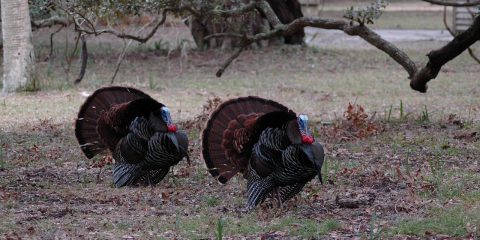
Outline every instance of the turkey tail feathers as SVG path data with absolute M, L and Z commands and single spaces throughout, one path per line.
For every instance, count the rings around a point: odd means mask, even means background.
M 113 86 L 115 87 L 106 87 L 96 90 L 93 94 L 89 96 L 81 107 L 76 120 L 75 129 L 75 134 L 83 152 L 88 158 L 92 158 L 92 157 L 106 149 L 106 147 L 102 142 L 97 132 L 98 120 L 100 118 L 101 114 L 107 111 L 114 105 L 127 102 L 138 99 L 145 98 L 150 98 L 150 96 L 134 88 Z
M 221 104 L 211 115 L 202 133 L 202 154 L 211 175 L 216 178 L 222 183 L 226 183 L 231 178 L 239 172 L 243 172 L 247 166 L 249 157 L 248 153 L 249 149 L 244 149 L 245 145 L 249 140 L 249 131 L 258 117 L 266 113 L 278 111 L 287 112 L 290 110 L 283 105 L 274 101 L 252 96 L 248 96 L 229 100 Z

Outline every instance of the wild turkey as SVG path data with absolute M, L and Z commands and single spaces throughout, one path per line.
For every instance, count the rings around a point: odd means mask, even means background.
M 75 134 L 83 152 L 89 159 L 107 149 L 111 152 L 115 162 L 113 177 L 116 187 L 141 184 L 146 185 L 152 185 L 161 181 L 166 176 L 171 166 L 178 164 L 185 156 L 189 162 L 187 153 L 188 143 L 187 135 L 183 132 L 177 130 L 177 126 L 172 121 L 169 110 L 166 106 L 158 102 L 146 94 L 136 89 L 127 87 L 105 87 L 97 90 L 90 96 L 86 100 L 80 109 L 75 127 Z
M 247 180 L 247 193 L 248 197 L 247 208 L 251 209 L 264 201 L 267 196 L 272 196 L 276 197 L 280 205 L 301 191 L 305 184 L 318 175 L 321 182 L 321 169 L 324 158 L 323 147 L 315 141 L 311 132 L 308 127 L 308 119 L 306 115 L 297 115 L 286 107 L 276 102 L 257 97 L 250 96 L 230 100 L 223 103 L 213 112 L 202 133 L 202 154 L 211 175 L 218 179 L 221 183 L 225 183 L 240 171 Z

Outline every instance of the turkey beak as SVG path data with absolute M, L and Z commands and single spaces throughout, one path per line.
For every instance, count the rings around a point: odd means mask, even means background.
M 299 145 L 302 147 L 300 147 L 307 157 L 313 164 L 317 172 L 320 183 L 323 184 L 323 181 L 321 173 L 321 169 L 323 164 L 324 158 L 324 151 L 322 145 L 317 142 L 312 143 L 314 144 L 305 144 Z
M 190 158 L 187 151 L 180 145 L 176 135 L 173 133 L 167 133 L 168 137 L 169 137 L 176 148 L 177 152 L 184 154 L 187 160 L 187 162 L 190 166 Z
M 185 131 L 180 130 L 174 133 L 174 134 L 177 141 L 179 152 L 186 158 L 187 162 L 189 165 L 191 164 L 190 157 L 188 154 L 188 137 Z
M 174 133 L 169 132 L 168 134 L 167 132 L 167 135 L 170 139 L 176 148 L 177 152 L 180 152 L 181 150 L 179 146 L 179 144 L 176 137 Z

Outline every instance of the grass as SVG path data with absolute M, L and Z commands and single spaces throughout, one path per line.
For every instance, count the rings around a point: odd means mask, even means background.
M 0 194 L 5 204 L 0 208 L 0 212 L 10 220 L 0 224 L 0 228 L 5 235 L 17 233 L 23 236 L 34 236 L 38 234 L 47 236 L 79 236 L 85 234 L 98 238 L 114 238 L 128 236 L 143 238 L 212 238 L 219 235 L 218 219 L 222 219 L 221 235 L 225 238 L 272 236 L 296 236 L 307 239 L 324 237 L 342 231 L 359 217 L 358 212 L 337 207 L 329 203 L 336 195 L 384 186 L 388 189 L 393 188 L 398 195 L 380 188 L 374 207 L 381 213 L 371 217 L 365 226 L 366 232 L 360 232 L 367 238 L 379 238 L 401 234 L 421 237 L 426 232 L 451 236 L 465 236 L 467 232 L 456 228 L 468 223 L 475 224 L 473 214 L 467 213 L 462 221 L 454 211 L 467 208 L 477 209 L 479 205 L 478 175 L 469 168 L 476 161 L 464 161 L 478 153 L 478 145 L 474 142 L 454 140 L 448 131 L 443 130 L 441 122 L 430 122 L 427 129 L 415 119 L 420 113 L 411 114 L 401 122 L 391 122 L 384 133 L 361 141 L 345 142 L 336 142 L 325 135 L 323 131 L 318 131 L 319 139 L 328 149 L 326 163 L 323 170 L 328 179 L 321 188 L 316 181 L 308 185 L 299 198 L 287 202 L 286 209 L 280 210 L 264 206 L 251 213 L 238 212 L 244 205 L 243 190 L 246 186 L 240 178 L 223 187 L 208 175 L 195 149 L 192 166 L 181 163 L 168 178 L 155 188 L 131 188 L 113 189 L 110 179 L 111 168 L 107 168 L 99 181 L 95 180 L 98 169 L 87 166 L 89 162 L 81 158 L 68 122 L 64 123 L 36 120 L 21 126 L 3 125 L 6 132 L 0 134 L 9 164 L 17 167 L 4 169 L 0 181 Z M 417 177 L 412 186 L 416 195 L 430 203 L 409 199 L 403 181 L 391 174 L 397 165 L 404 162 L 403 158 L 410 159 L 403 167 L 403 175 Z M 386 210 L 390 206 L 402 206 L 403 202 L 412 208 L 410 214 L 398 216 Z M 456 206 L 445 206 L 453 212 L 436 211 L 437 206 L 454 202 Z M 424 182 L 434 184 L 433 190 L 421 190 Z M 458 149 L 457 154 L 446 154 L 450 148 Z M 45 204 L 55 203 L 51 209 L 44 208 Z M 449 149 L 442 148 L 448 138 Z M 185 176 L 179 173 L 187 171 L 193 175 Z M 384 176 L 391 176 L 394 180 L 385 181 Z M 29 233 L 29 226 L 33 226 L 35 233 Z M 57 231 L 51 231 L 52 224 L 58 227 Z M 336 215 L 329 215 L 328 211 L 336 211 Z M 30 179 L 26 182 L 17 180 L 23 178 Z M 424 150 L 420 153 L 418 146 L 422 146 Z M 469 129 L 478 129 L 475 124 Z M 360 212 L 371 208 L 366 206 Z M 447 124 L 447 129 L 455 126 Z M 66 215 L 58 215 L 66 210 Z M 432 210 L 422 211 L 425 207 Z M 18 225 L 19 220 L 25 224 Z
M 478 137 L 471 135 L 480 130 L 478 67 L 468 56 L 462 55 L 446 65 L 438 77 L 430 82 L 428 94 L 416 93 L 409 89 L 406 73 L 386 55 L 371 48 L 340 49 L 323 46 L 302 48 L 294 47 L 266 48 L 242 53 L 221 79 L 214 77 L 214 73 L 227 56 L 223 51 L 189 52 L 183 57 L 158 55 L 149 50 L 165 49 L 166 43 L 157 41 L 130 49 L 116 80 L 117 84 L 134 86 L 145 91 L 171 108 L 174 121 L 181 122 L 192 120 L 202 112 L 202 105 L 215 96 L 225 99 L 238 96 L 257 95 L 277 100 L 297 112 L 309 114 L 317 139 L 325 146 L 326 158 L 323 168 L 324 185 L 313 179 L 296 198 L 285 203 L 285 209 L 277 209 L 269 200 L 251 213 L 244 212 L 246 183 L 240 176 L 223 186 L 210 176 L 200 156 L 199 128 L 190 129 L 192 165 L 181 162 L 156 188 L 112 188 L 111 167 L 107 166 L 101 175 L 92 163 L 101 159 L 87 160 L 82 154 L 74 137 L 73 123 L 80 105 L 85 99 L 84 94 L 109 83 L 121 43 L 107 37 L 89 41 L 90 60 L 85 79 L 77 86 L 66 80 L 59 48 L 57 57 L 49 62 L 39 62 L 37 68 L 42 91 L 0 97 L 0 207 L 0 238 L 19 236 L 23 238 L 91 238 L 114 239 L 133 237 L 143 239 L 197 239 L 204 238 L 245 239 L 298 237 L 304 239 L 360 236 L 375 239 L 403 236 L 420 237 L 443 235 L 454 237 L 479 236 L 478 220 L 480 197 L 478 170 L 480 147 Z M 328 135 L 333 123 L 342 118 L 349 101 L 364 105 L 369 117 L 379 129 L 378 134 L 361 139 L 346 140 Z M 399 44 L 418 62 L 425 62 L 425 53 L 444 44 L 432 41 Z M 376 195 L 372 205 L 362 205 L 355 209 L 341 208 L 335 202 L 335 197 L 346 198 L 368 193 Z M 186 33 L 176 29 L 161 29 L 159 36 L 171 36 L 170 46 L 181 43 Z M 37 40 L 37 56 L 41 59 L 48 52 L 42 35 Z M 70 76 L 74 76 L 79 67 L 73 64 Z
M 480 214 L 480 209 L 476 208 L 472 209 L 467 209 L 460 207 L 454 207 L 450 209 L 437 208 L 430 210 L 430 216 L 422 219 L 413 219 L 403 220 L 392 230 L 392 234 L 401 234 L 418 236 L 423 237 L 430 235 L 433 233 L 447 235 L 453 237 L 463 237 L 472 234 L 473 239 L 479 236 L 478 227 L 480 225 L 480 221 L 478 217 Z

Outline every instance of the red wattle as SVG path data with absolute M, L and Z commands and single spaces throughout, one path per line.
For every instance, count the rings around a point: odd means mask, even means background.
M 176 132 L 177 130 L 177 128 L 175 124 L 171 124 L 167 126 L 167 131 L 170 132 Z
M 312 144 L 314 142 L 314 138 L 312 136 L 302 135 L 302 143 L 307 144 Z

